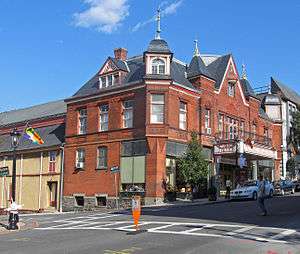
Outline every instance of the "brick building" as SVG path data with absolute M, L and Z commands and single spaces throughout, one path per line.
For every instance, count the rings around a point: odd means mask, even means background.
M 16 151 L 17 155 L 16 162 L 16 202 L 22 205 L 22 209 L 35 211 L 42 210 L 49 210 L 51 211 L 60 209 L 61 191 L 61 171 L 63 164 L 63 151 L 62 146 L 64 142 L 65 130 L 65 125 L 66 105 L 63 100 L 60 100 L 22 109 L 14 110 L 0 113 L 0 168 L 6 168 L 10 173 L 6 176 L 0 176 L 0 208 L 8 208 L 12 193 L 12 169 L 13 159 L 10 133 L 15 127 L 22 134 L 24 129 L 29 126 L 34 128 L 39 134 L 45 143 L 40 145 L 21 137 Z
M 160 38 L 159 24 L 156 35 L 142 55 L 128 58 L 126 49 L 121 48 L 114 50 L 114 57 L 109 57 L 95 75 L 71 97 L 65 100 L 67 106 L 64 187 L 63 205 L 65 210 L 72 209 L 77 206 L 115 206 L 115 195 L 137 190 L 145 197 L 144 201 L 148 204 L 162 202 L 165 192 L 162 182 L 166 178 L 170 185 L 176 185 L 176 171 L 175 158 L 183 154 L 192 131 L 196 131 L 203 146 L 203 150 L 207 160 L 211 161 L 211 175 L 218 175 L 218 180 L 222 190 L 226 179 L 231 179 L 233 183 L 249 179 L 256 179 L 259 173 L 263 173 L 268 177 L 274 179 L 279 177 L 281 134 L 281 122 L 273 120 L 265 113 L 261 101 L 253 91 L 244 72 L 240 78 L 232 55 L 200 55 L 197 44 L 191 62 L 186 64 L 175 58 L 166 41 Z M 236 162 L 241 153 L 247 162 L 243 169 L 237 169 Z M 120 167 L 120 173 L 111 173 L 110 168 Z

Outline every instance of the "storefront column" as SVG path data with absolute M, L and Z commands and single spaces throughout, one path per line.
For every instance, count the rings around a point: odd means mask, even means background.
M 258 161 L 252 161 L 252 170 L 253 180 L 257 180 L 258 176 L 257 177 L 258 171 Z

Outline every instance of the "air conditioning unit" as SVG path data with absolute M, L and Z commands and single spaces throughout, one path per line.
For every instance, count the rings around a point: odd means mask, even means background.
M 207 128 L 206 131 L 207 134 L 210 135 L 211 135 L 212 132 L 211 128 Z
M 82 162 L 77 162 L 76 164 L 76 168 L 82 169 L 84 167 L 84 163 Z

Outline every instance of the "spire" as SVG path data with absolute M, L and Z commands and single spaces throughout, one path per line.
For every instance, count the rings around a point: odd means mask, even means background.
M 198 47 L 198 40 L 196 39 L 193 41 L 195 42 L 195 46 L 194 55 L 192 56 L 200 56 L 200 55 Z
M 245 64 L 242 64 L 242 76 L 241 74 L 242 78 L 243 79 L 247 80 L 247 77 L 246 68 Z
M 272 94 L 272 88 L 270 83 L 268 86 L 268 94 Z
M 155 39 L 159 39 L 157 40 L 161 39 L 160 34 L 161 33 L 160 22 L 161 18 L 160 9 L 158 9 L 157 12 L 157 19 L 156 17 L 157 25 L 157 29 L 155 37 Z

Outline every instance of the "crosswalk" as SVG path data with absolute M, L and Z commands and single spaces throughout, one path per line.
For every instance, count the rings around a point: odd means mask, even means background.
M 139 230 L 150 233 L 161 234 L 168 234 L 199 237 L 226 238 L 232 238 L 245 239 L 262 242 L 275 243 L 290 243 L 290 239 L 299 243 L 300 243 L 300 233 L 294 230 L 289 229 L 266 227 L 261 227 L 253 225 L 243 225 L 223 223 L 211 223 L 203 222 L 203 223 L 187 222 L 152 221 L 142 220 L 139 224 Z M 130 232 L 136 231 L 134 226 L 132 220 L 128 220 L 128 216 L 123 214 L 103 213 L 85 216 L 75 217 L 53 221 L 50 225 L 41 226 L 35 230 L 112 230 Z

